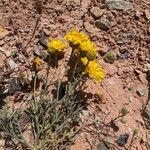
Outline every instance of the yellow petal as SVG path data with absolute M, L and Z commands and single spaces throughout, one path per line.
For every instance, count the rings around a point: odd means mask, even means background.
M 39 57 L 35 57 L 34 60 L 34 64 L 39 67 L 41 67 L 43 64 L 42 58 L 41 60 Z
M 92 52 L 96 52 L 97 51 L 97 47 L 96 47 L 95 43 L 89 40 L 82 42 L 80 46 L 80 47 L 82 51 Z
M 101 66 L 95 61 L 89 61 L 88 66 L 87 64 L 88 60 L 85 56 L 84 58 L 81 58 L 81 62 L 82 61 L 84 65 L 87 65 L 84 71 L 84 72 L 88 73 L 89 77 L 95 79 L 93 80 L 97 83 L 101 81 L 105 78 L 106 75 Z
M 67 46 L 68 45 L 63 42 L 59 40 L 55 39 L 54 39 L 52 40 L 48 43 L 48 52 L 53 53 L 60 52 L 64 50 Z
M 64 36 L 65 40 L 66 40 L 70 42 L 74 45 L 76 45 L 80 44 L 84 41 L 89 39 L 89 37 L 85 34 L 76 30 L 77 29 L 72 29 L 71 31 L 67 33 L 65 37 Z

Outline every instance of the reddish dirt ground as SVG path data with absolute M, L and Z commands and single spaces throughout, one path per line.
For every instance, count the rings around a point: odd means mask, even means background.
M 101 95 L 101 98 L 95 102 L 91 102 L 87 110 L 83 110 L 81 117 L 82 122 L 80 124 L 83 128 L 80 134 L 76 136 L 76 142 L 71 146 L 71 150 L 95 150 L 97 145 L 100 141 L 105 140 L 114 145 L 115 149 L 124 150 L 124 148 L 117 146 L 116 141 L 120 134 L 129 134 L 129 139 L 126 145 L 127 148 L 130 145 L 133 132 L 136 129 L 138 133 L 134 142 L 133 142 L 131 150 L 150 150 L 150 131 L 146 128 L 142 113 L 143 112 L 148 101 L 148 92 L 149 94 L 148 80 L 146 77 L 147 73 L 150 69 L 150 4 L 149 0 L 132 0 L 131 3 L 134 9 L 125 11 L 125 10 L 110 9 L 106 6 L 106 2 L 102 0 L 43 0 L 42 14 L 37 14 L 35 7 L 35 1 L 31 0 L 1 0 L 0 4 L 0 69 L 1 67 L 0 75 L 4 77 L 4 73 L 8 72 L 8 68 L 4 67 L 8 60 L 13 59 L 9 56 L 14 52 L 22 54 L 19 59 L 14 61 L 20 67 L 13 68 L 12 72 L 8 73 L 7 77 L 16 77 L 18 71 L 27 71 L 25 75 L 30 76 L 29 66 L 33 59 L 33 51 L 37 48 L 44 49 L 38 43 L 40 31 L 44 31 L 45 35 L 49 38 L 62 38 L 70 29 L 75 27 L 88 35 L 96 44 L 100 51 L 100 55 L 98 59 L 100 63 L 103 67 L 107 74 L 106 79 L 99 84 L 95 84 L 91 79 L 86 84 L 88 87 L 86 91 L 95 94 Z M 119 129 L 115 132 L 112 127 L 101 127 L 101 122 L 109 123 L 113 119 L 117 117 L 119 112 L 124 106 L 129 112 L 124 118 L 115 123 Z M 101 28 L 96 25 L 103 15 L 110 19 L 111 25 L 107 24 L 109 29 Z M 107 63 L 100 57 L 107 52 L 112 52 L 116 57 L 113 63 Z M 91 9 L 96 7 L 100 8 L 99 13 L 101 13 L 99 18 L 94 17 Z M 16 92 L 14 96 L 9 96 L 5 98 L 11 103 L 15 98 L 19 98 Z M 24 92 L 22 94 L 25 100 L 27 96 Z M 7 56 L 7 57 L 3 54 L 3 50 Z M 1 31 L 4 27 L 5 31 Z M 97 121 L 96 125 L 93 124 Z M 22 55 L 24 60 L 22 61 Z

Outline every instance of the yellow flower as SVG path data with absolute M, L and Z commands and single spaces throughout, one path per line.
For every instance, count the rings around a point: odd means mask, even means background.
M 65 40 L 66 40 L 73 44 L 74 45 L 78 45 L 82 43 L 82 42 L 87 40 L 90 38 L 88 36 L 83 33 L 76 30 L 77 29 L 72 29 L 70 32 L 69 31 L 65 37 L 64 36 Z
M 91 61 L 95 59 L 98 54 L 97 52 L 97 48 L 94 42 L 93 42 L 89 40 L 85 41 L 80 44 L 80 47 L 81 51 L 85 53 L 85 55 L 88 59 L 89 60 Z
M 97 47 L 96 47 L 95 43 L 89 40 L 85 41 L 80 44 L 80 47 L 82 51 L 91 52 L 96 52 L 97 51 Z
M 42 67 L 43 63 L 42 59 L 38 58 L 40 57 L 35 57 L 33 62 L 38 70 L 39 69 Z
M 98 66 L 100 65 L 95 61 L 87 61 L 89 60 L 85 57 L 83 58 L 81 58 L 82 63 L 86 66 L 85 71 L 84 70 L 83 74 L 88 74 L 90 78 L 93 78 L 96 83 L 100 82 L 101 81 L 105 78 L 105 73 L 101 67 L 102 66 Z
M 67 46 L 66 44 L 59 40 L 55 39 L 51 41 L 48 43 L 48 52 L 51 53 L 55 53 L 63 51 Z

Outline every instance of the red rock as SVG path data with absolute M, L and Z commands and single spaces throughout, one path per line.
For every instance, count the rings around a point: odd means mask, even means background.
M 9 34 L 10 32 L 6 30 L 5 30 L 1 32 L 0 33 L 0 40 L 1 40 Z
M 135 14 L 136 17 L 139 18 L 140 18 L 141 14 L 138 10 Z
M 3 46 L 5 43 L 3 40 L 0 40 L 0 46 Z
M 142 73 L 138 75 L 138 77 L 141 82 L 145 84 L 148 84 L 148 82 L 146 78 L 146 75 Z
M 149 20 L 150 18 L 150 12 L 147 8 L 144 12 L 147 19 Z
M 90 33 L 93 34 L 98 32 L 99 30 L 93 26 L 93 25 L 86 21 L 87 22 L 84 22 L 85 29 Z
M 148 32 L 150 35 L 150 27 L 148 27 Z
M 90 11 L 95 18 L 99 18 L 103 15 L 104 11 L 105 10 L 100 9 L 100 7 L 93 7 Z

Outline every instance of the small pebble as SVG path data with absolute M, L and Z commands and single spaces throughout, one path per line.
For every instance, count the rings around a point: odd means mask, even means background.
M 105 30 L 107 30 L 111 28 L 112 26 L 112 21 L 110 19 L 109 20 L 107 16 L 103 16 L 98 20 L 96 21 L 95 25 L 99 28 Z
M 26 59 L 24 55 L 23 54 L 19 54 L 18 57 L 19 61 L 22 63 L 26 62 Z
M 3 46 L 5 43 L 3 40 L 0 40 L 0 46 Z
M 147 19 L 149 20 L 150 18 L 150 12 L 147 8 L 144 12 Z
M 105 10 L 100 9 L 100 7 L 93 7 L 93 9 L 92 7 L 90 11 L 91 13 L 95 18 L 99 18 L 103 15 L 104 11 Z
M 11 69 L 13 69 L 11 70 L 18 68 L 18 64 L 17 64 L 11 59 L 8 60 L 8 64 L 10 68 Z
M 21 84 L 19 79 L 17 78 L 12 78 L 11 80 L 10 78 L 9 85 L 9 94 L 12 94 L 16 92 L 16 91 L 20 91 L 21 89 Z
M 129 134 L 122 134 L 124 135 L 120 135 L 116 142 L 117 142 L 118 146 L 123 147 L 124 147 L 128 140 L 129 136 Z
M 39 48 L 36 48 L 34 51 L 34 55 L 39 56 L 41 56 L 41 53 Z
M 138 76 L 139 79 L 142 83 L 147 84 L 148 84 L 148 82 L 146 78 L 146 75 L 142 73 L 141 72 Z
M 140 96 L 145 96 L 147 92 L 147 89 L 139 88 L 137 90 L 137 94 Z

